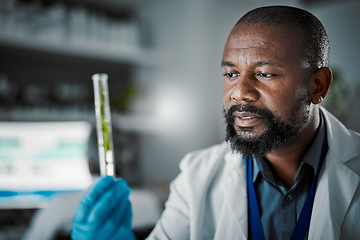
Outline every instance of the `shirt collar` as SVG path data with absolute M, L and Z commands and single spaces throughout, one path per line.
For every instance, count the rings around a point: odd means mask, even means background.
M 253 157 L 253 183 L 255 182 L 257 178 L 261 171 L 261 169 L 258 163 L 258 160 L 255 159 L 255 157 Z
M 305 165 L 306 164 L 312 167 L 314 174 L 314 176 L 316 172 L 318 167 L 321 155 L 322 147 L 323 142 L 325 133 L 325 121 L 324 121 L 322 113 L 320 113 L 320 125 L 314 140 L 312 144 L 306 153 L 301 163 L 298 171 L 295 177 L 295 181 L 298 181 L 301 176 L 300 177 L 301 171 Z

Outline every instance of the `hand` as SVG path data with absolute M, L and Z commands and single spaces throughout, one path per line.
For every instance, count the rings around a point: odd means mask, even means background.
M 129 197 L 130 190 L 125 181 L 122 179 L 114 180 L 111 176 L 106 176 L 100 178 L 88 191 L 81 200 L 75 214 L 71 231 L 71 238 L 75 240 L 83 240 L 102 239 L 106 240 L 125 239 L 134 240 L 135 237 L 131 230 L 132 224 L 132 215 L 131 204 L 128 197 Z

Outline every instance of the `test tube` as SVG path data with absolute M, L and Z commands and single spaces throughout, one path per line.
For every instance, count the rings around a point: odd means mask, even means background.
M 115 177 L 115 167 L 113 146 L 111 117 L 109 96 L 108 85 L 108 75 L 104 73 L 97 73 L 92 76 L 94 91 L 95 112 L 96 120 L 96 125 L 98 144 L 99 155 L 100 173 L 102 175 L 106 175 Z

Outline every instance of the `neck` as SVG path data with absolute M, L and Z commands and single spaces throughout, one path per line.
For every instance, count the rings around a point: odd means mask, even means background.
M 294 179 L 299 168 L 301 162 L 308 149 L 311 145 L 318 129 L 320 124 L 320 118 L 318 113 L 312 120 L 294 140 L 292 144 L 286 146 L 272 151 L 266 155 L 267 160 L 269 161 L 272 166 L 279 181 L 280 181 L 288 187 L 292 186 L 296 183 Z

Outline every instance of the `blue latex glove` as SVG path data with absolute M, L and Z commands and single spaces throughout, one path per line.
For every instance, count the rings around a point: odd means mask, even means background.
M 71 231 L 71 238 L 75 240 L 87 240 L 100 239 L 104 240 L 127 239 L 131 240 L 136 239 L 132 231 L 132 213 L 131 204 L 128 197 L 129 197 L 130 190 L 126 183 L 123 179 L 118 179 L 115 181 L 111 176 L 106 176 L 100 178 L 88 191 L 81 200 L 75 214 Z

